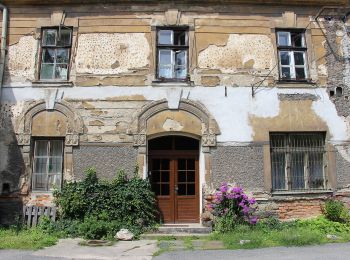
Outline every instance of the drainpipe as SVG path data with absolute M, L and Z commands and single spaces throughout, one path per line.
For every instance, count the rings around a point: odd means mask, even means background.
M 2 21 L 2 26 L 1 43 L 0 62 L 0 105 L 1 103 L 2 85 L 5 67 L 6 47 L 7 41 L 7 37 L 8 17 L 8 9 L 5 5 L 1 4 L 0 5 L 0 9 L 2 9 L 3 16 Z

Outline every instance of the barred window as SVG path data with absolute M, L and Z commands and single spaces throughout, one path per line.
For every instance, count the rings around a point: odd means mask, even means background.
M 272 187 L 273 191 L 292 190 L 321 190 L 326 188 L 325 167 L 325 137 L 324 133 L 270 133 L 270 140 L 271 167 L 272 177 Z
M 62 173 L 63 161 L 63 140 L 36 140 L 34 145 L 33 168 L 33 176 L 32 180 L 33 190 L 37 190 L 48 191 L 52 190 L 61 186 Z

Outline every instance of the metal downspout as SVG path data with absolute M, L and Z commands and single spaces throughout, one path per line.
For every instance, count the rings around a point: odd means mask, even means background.
M 2 30 L 1 39 L 0 66 L 0 105 L 1 103 L 2 89 L 3 81 L 5 66 L 6 48 L 7 40 L 7 36 L 8 16 L 8 9 L 5 5 L 1 4 L 0 5 L 0 9 L 2 9 L 3 16 L 2 21 Z

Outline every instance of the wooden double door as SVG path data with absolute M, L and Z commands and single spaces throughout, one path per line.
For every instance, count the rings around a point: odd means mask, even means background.
M 162 151 L 164 152 L 157 151 L 157 153 L 149 156 L 149 176 L 153 190 L 157 197 L 157 201 L 161 219 L 163 223 L 199 223 L 199 188 L 198 153 L 187 151 L 179 152 L 181 151 Z

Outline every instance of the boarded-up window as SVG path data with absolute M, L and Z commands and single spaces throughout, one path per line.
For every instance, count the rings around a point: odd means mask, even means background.
M 310 190 L 325 189 L 326 185 L 325 170 L 325 140 L 324 133 L 271 133 L 270 138 L 271 166 L 272 180 L 272 188 L 274 191 L 283 190 Z
M 33 168 L 33 176 L 32 178 L 33 190 L 39 190 L 48 191 L 52 190 L 56 188 L 60 188 L 61 184 L 63 163 L 63 140 L 36 140 L 34 145 Z

